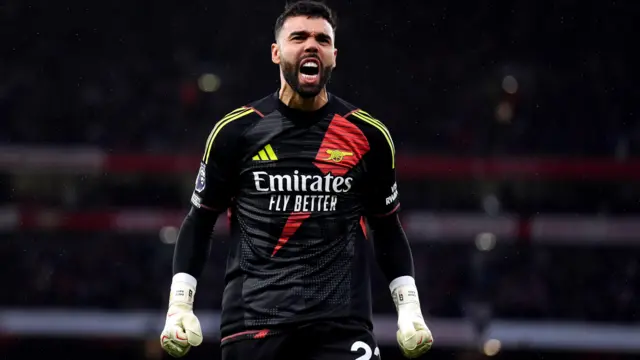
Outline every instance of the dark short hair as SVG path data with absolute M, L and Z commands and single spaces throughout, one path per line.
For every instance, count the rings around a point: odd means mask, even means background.
M 321 18 L 329 22 L 335 34 L 337 27 L 337 19 L 335 13 L 324 2 L 309 0 L 302 0 L 289 3 L 286 4 L 284 11 L 280 14 L 275 23 L 274 34 L 276 40 L 287 18 L 299 16 L 306 16 L 309 18 Z

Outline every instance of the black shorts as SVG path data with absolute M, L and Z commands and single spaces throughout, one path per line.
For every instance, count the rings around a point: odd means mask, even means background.
M 221 341 L 222 355 L 222 360 L 282 360 L 286 359 L 307 360 L 380 360 L 379 348 L 373 334 L 366 326 L 358 324 L 345 324 L 337 322 L 319 322 L 293 328 L 275 330 L 267 329 L 243 332 L 226 337 Z

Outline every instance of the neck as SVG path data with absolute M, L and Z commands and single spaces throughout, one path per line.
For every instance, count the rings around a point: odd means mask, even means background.
M 283 83 L 279 92 L 279 97 L 282 102 L 290 108 L 305 111 L 314 111 L 323 107 L 328 101 L 328 95 L 325 87 L 323 88 L 320 93 L 312 98 L 303 98 L 292 88 L 285 82 Z

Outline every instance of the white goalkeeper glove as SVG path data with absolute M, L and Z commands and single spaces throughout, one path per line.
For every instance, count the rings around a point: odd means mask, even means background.
M 431 347 L 433 343 L 433 338 L 431 332 L 425 322 L 421 311 L 420 304 L 414 278 L 410 276 L 402 276 L 393 280 L 389 286 L 398 314 L 398 322 L 397 341 L 405 357 L 410 358 L 416 358 L 427 352 Z
M 200 322 L 193 312 L 193 303 L 197 281 L 193 276 L 185 273 L 177 273 L 173 278 L 171 288 L 169 304 L 165 326 L 161 335 L 161 346 L 168 354 L 176 358 L 180 358 L 187 354 L 192 346 L 198 346 L 203 342 L 203 337 Z

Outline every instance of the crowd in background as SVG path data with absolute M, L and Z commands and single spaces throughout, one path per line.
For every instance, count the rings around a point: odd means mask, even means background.
M 614 3 L 600 2 L 581 6 L 578 11 L 561 3 L 516 1 L 504 8 L 480 3 L 450 4 L 443 0 L 408 4 L 412 16 L 393 16 L 396 4 L 356 0 L 333 3 L 340 15 L 336 43 L 339 49 L 338 64 L 329 90 L 367 110 L 390 127 L 399 151 L 472 155 L 529 154 L 625 157 L 639 152 L 640 128 L 635 102 L 640 90 L 629 81 L 634 63 L 627 57 L 625 14 Z M 0 144 L 94 145 L 116 152 L 138 151 L 172 153 L 179 152 L 199 153 L 213 124 L 226 112 L 278 90 L 278 68 L 270 62 L 273 23 L 281 8 L 270 2 L 255 2 L 247 9 L 242 2 L 209 3 L 201 1 L 175 7 L 170 3 L 153 5 L 118 1 L 89 4 L 71 1 L 67 7 L 41 1 L 34 4 L 11 0 L 3 8 L 0 66 L 0 111 L 5 119 L 0 126 Z M 213 80 L 202 89 L 202 74 L 214 74 Z
M 490 304 L 494 316 L 509 319 L 586 320 L 602 322 L 633 323 L 640 321 L 640 308 L 637 299 L 640 295 L 640 252 L 635 247 L 589 247 L 537 246 L 532 248 L 520 245 L 501 243 L 491 251 L 481 252 L 472 244 L 466 244 L 452 239 L 434 244 L 414 241 L 413 249 L 418 285 L 422 294 L 424 310 L 433 317 L 459 318 L 473 315 L 474 304 Z M 26 233 L 5 238 L 0 260 L 14 275 L 5 279 L 5 286 L 21 290 L 7 292 L 0 300 L 0 307 L 46 307 L 54 306 L 77 309 L 108 309 L 112 310 L 151 309 L 161 310 L 166 307 L 166 293 L 171 281 L 171 261 L 174 246 L 160 242 L 159 237 L 148 235 L 121 235 L 94 232 L 85 234 L 72 233 L 50 234 Z M 222 236 L 216 236 L 209 263 L 199 284 L 197 300 L 199 309 L 217 311 L 220 307 L 227 250 L 232 242 Z M 374 312 L 390 314 L 394 312 L 385 280 L 373 264 Z
M 517 0 L 501 7 L 490 2 L 408 1 L 406 10 L 397 11 L 398 2 L 332 1 L 340 16 L 337 35 L 338 63 L 329 90 L 365 109 L 389 126 L 399 154 L 443 154 L 457 156 L 510 156 L 603 157 L 617 162 L 640 154 L 640 124 L 636 108 L 640 90 L 631 80 L 636 70 L 627 53 L 633 38 L 625 12 L 614 2 L 583 3 L 578 11 L 561 1 L 550 2 Z M 281 8 L 272 2 L 196 1 L 175 6 L 170 2 L 83 2 L 70 0 L 62 7 L 58 2 L 7 0 L 0 6 L 0 146 L 93 146 L 114 153 L 200 154 L 213 123 L 227 112 L 279 89 L 277 67 L 270 62 L 273 23 Z M 456 318 L 470 316 L 475 303 L 489 303 L 495 317 L 508 318 L 640 322 L 640 253 L 637 247 L 598 247 L 528 246 L 500 244 L 490 252 L 479 252 L 470 241 L 419 242 L 413 246 L 422 304 L 429 316 Z M 123 235 L 108 231 L 87 233 L 34 231 L 0 234 L 0 263 L 12 273 L 2 277 L 4 291 L 0 307 L 48 307 L 116 309 L 165 309 L 173 248 L 152 235 Z M 640 213 L 640 195 L 633 179 L 596 182 L 585 180 L 478 181 L 470 178 L 445 180 L 417 179 L 403 181 L 403 168 L 398 169 L 403 209 L 455 212 L 510 212 L 524 217 L 552 212 L 576 214 L 629 215 Z M 186 210 L 195 175 L 99 174 L 63 177 L 44 174 L 36 178 L 0 170 L 0 206 L 45 207 L 78 211 L 138 207 Z M 197 295 L 198 308 L 219 309 L 228 239 L 218 239 Z M 374 285 L 375 313 L 394 312 L 385 283 L 377 272 Z

